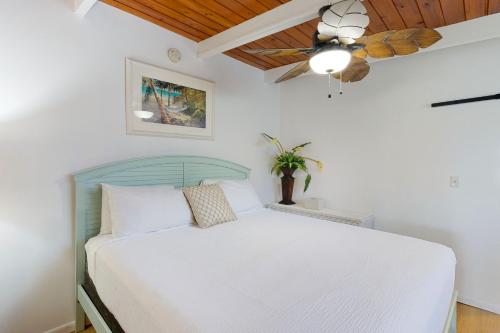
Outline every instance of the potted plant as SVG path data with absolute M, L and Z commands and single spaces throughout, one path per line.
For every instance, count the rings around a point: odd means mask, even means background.
M 307 145 L 311 144 L 311 141 L 295 147 L 290 150 L 285 150 L 278 139 L 267 134 L 263 133 L 262 135 L 271 143 L 275 145 L 278 151 L 278 154 L 274 156 L 273 166 L 272 167 L 271 172 L 279 176 L 283 174 L 281 178 L 282 190 L 282 200 L 279 204 L 290 205 L 296 204 L 292 200 L 293 193 L 294 179 L 293 175 L 296 170 L 300 170 L 306 173 L 306 175 L 303 192 L 306 192 L 310 184 L 312 178 L 308 171 L 308 168 L 306 162 L 310 161 L 315 163 L 319 170 L 323 170 L 323 165 L 321 161 L 315 160 L 308 157 L 298 155 Z

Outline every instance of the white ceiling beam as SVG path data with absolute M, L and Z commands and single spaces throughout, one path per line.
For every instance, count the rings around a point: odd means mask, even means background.
M 318 9 L 322 6 L 328 4 L 328 0 L 293 0 L 264 13 L 220 33 L 198 43 L 198 57 L 204 58 L 218 54 L 281 31 L 305 22 L 317 17 Z
M 74 2 L 74 11 L 78 16 L 83 17 L 88 13 L 97 2 L 99 0 L 73 0 Z
M 480 42 L 496 38 L 500 38 L 500 13 L 496 14 L 485 16 L 472 20 L 466 21 L 451 25 L 435 29 L 442 34 L 443 38 L 436 44 L 426 49 L 421 49 L 418 53 L 424 53 Z M 266 83 L 274 83 L 275 80 L 292 68 L 295 64 L 290 64 L 268 70 L 264 72 L 264 79 Z M 368 63 L 373 63 L 381 61 L 386 61 L 401 58 L 397 56 L 396 57 L 380 59 L 368 58 Z

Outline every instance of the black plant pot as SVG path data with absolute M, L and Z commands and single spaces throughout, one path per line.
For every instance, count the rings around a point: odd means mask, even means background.
M 294 180 L 293 174 L 296 170 L 297 169 L 288 168 L 284 168 L 280 171 L 282 171 L 283 175 L 281 178 L 282 190 L 282 199 L 283 200 L 278 203 L 285 205 L 294 205 L 295 203 L 292 199 L 293 194 Z

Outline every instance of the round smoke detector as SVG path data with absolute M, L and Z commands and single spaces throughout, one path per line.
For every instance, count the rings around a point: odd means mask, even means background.
M 180 61 L 181 59 L 181 52 L 176 48 L 170 48 L 168 51 L 168 57 L 171 62 L 176 63 Z

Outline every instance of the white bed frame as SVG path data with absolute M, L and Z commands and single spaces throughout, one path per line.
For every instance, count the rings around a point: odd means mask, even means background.
M 99 233 L 101 220 L 101 183 L 133 186 L 166 184 L 173 185 L 178 187 L 196 185 L 203 179 L 245 179 L 249 177 L 250 169 L 234 163 L 218 159 L 194 156 L 161 156 L 117 162 L 78 173 L 74 176 L 75 182 L 75 251 L 76 273 L 75 283 L 76 289 L 76 332 L 82 332 L 85 327 L 85 317 L 89 319 L 97 333 L 113 333 L 110 329 L 82 286 L 85 278 L 86 264 L 86 255 L 84 246 L 87 240 Z M 456 333 L 456 301 L 457 297 L 456 292 L 451 301 L 447 320 L 443 333 Z

